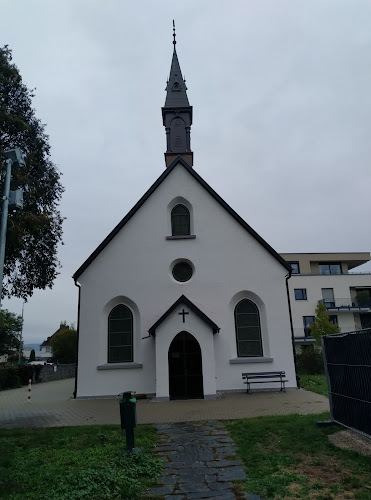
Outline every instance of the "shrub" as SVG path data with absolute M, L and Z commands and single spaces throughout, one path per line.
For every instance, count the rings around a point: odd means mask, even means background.
M 58 362 L 63 364 L 74 363 L 77 361 L 77 331 L 69 328 L 65 328 L 67 329 L 62 330 L 52 337 L 51 342 L 51 346 L 52 350 L 53 358 L 58 360 Z
M 301 352 L 296 355 L 297 369 L 299 374 L 305 374 L 309 375 L 324 374 L 324 367 L 322 353 L 320 349 L 316 348 L 312 345 L 303 347 Z
M 30 378 L 36 383 L 39 379 L 40 372 L 44 365 L 19 365 L 5 364 L 0 366 L 0 390 L 20 387 L 22 385 L 27 385 Z
M 21 386 L 20 379 L 18 373 L 17 367 L 12 365 L 2 365 L 0 368 L 0 390 L 14 388 Z
M 17 365 L 18 373 L 20 380 L 21 384 L 23 385 L 27 385 L 29 380 L 29 379 L 33 379 L 34 370 L 34 366 L 25 364 L 26 365 Z

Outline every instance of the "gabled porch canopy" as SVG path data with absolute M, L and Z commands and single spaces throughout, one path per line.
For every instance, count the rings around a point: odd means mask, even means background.
M 220 328 L 204 313 L 186 297 L 183 294 L 173 305 L 169 307 L 169 308 L 159 319 L 148 331 L 150 335 L 155 336 L 155 331 L 163 322 L 179 305 L 183 304 L 187 307 L 193 312 L 203 321 L 209 326 L 214 334 L 219 332 Z

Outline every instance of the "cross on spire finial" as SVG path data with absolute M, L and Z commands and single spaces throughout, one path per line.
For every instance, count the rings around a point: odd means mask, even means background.
M 173 44 L 175 49 L 176 41 L 176 37 L 175 26 L 175 22 L 173 19 Z

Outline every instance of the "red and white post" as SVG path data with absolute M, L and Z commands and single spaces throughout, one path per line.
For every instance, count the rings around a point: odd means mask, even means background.
M 31 389 L 32 381 L 33 380 L 29 379 L 28 384 L 28 396 L 27 401 L 30 402 L 31 400 Z

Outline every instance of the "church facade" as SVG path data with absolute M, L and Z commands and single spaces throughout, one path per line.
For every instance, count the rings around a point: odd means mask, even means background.
M 218 391 L 245 390 L 241 376 L 242 372 L 255 372 L 285 370 L 288 387 L 296 388 L 296 383 L 286 283 L 291 268 L 200 176 L 194 168 L 190 140 L 192 114 L 178 60 L 174 38 L 174 48 L 166 99 L 162 112 L 167 140 L 165 159 L 166 169 L 132 209 L 74 274 L 75 283 L 79 286 L 78 363 L 75 394 L 76 398 L 114 396 L 127 390 L 154 396 L 159 400 L 201 398 L 215 398 Z M 280 385 L 271 383 L 273 389 Z

